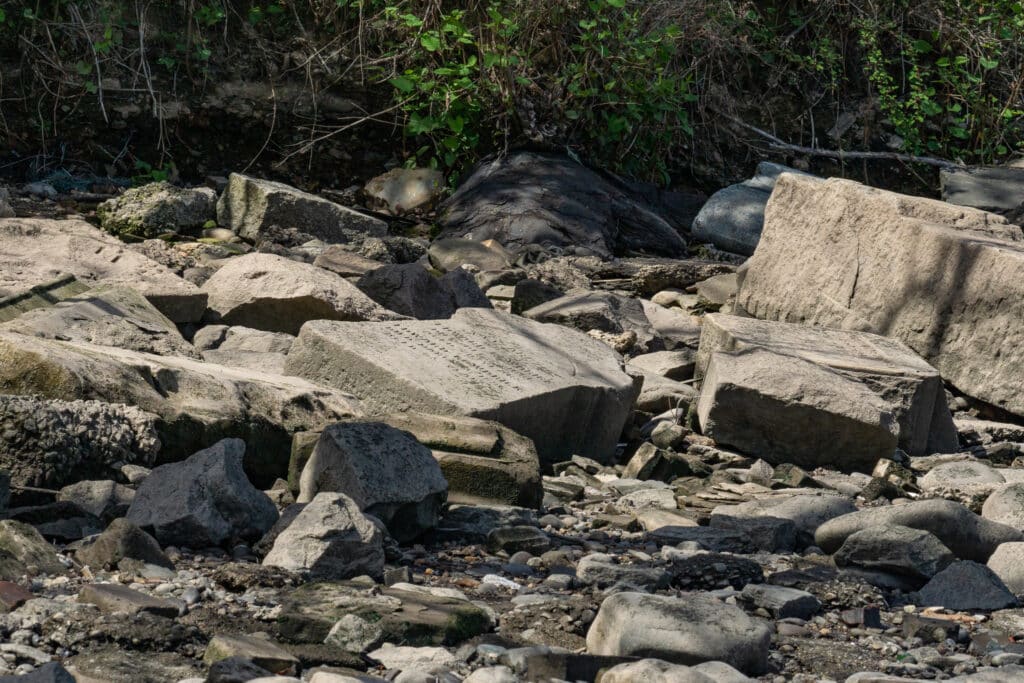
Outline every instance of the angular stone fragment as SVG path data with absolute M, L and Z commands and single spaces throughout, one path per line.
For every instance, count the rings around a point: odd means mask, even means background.
M 931 364 L 951 383 L 963 392 L 1017 414 L 1024 414 L 1024 395 L 1019 391 L 1024 363 L 1021 320 L 1024 315 L 1024 298 L 1013 293 L 1024 283 L 1024 252 L 1019 229 L 996 215 L 940 202 L 886 192 L 839 179 L 816 181 L 784 174 L 777 184 L 766 212 L 765 230 L 757 251 L 746 266 L 736 304 L 758 318 L 805 323 L 825 327 L 871 331 L 901 340 Z
M 461 308 L 449 320 L 370 323 L 307 322 L 289 353 L 286 371 L 350 391 L 363 399 L 368 409 L 377 414 L 411 410 L 448 415 L 466 415 L 496 421 L 533 440 L 544 466 L 581 454 L 600 459 L 609 459 L 638 391 L 633 379 L 622 371 L 621 359 L 606 346 L 572 329 L 537 323 L 492 310 Z
M 999 487 L 988 496 L 983 505 L 981 515 L 986 519 L 1024 531 L 1024 482 L 1014 482 Z
M 1019 596 L 1024 594 L 1024 542 L 1013 542 L 1000 545 L 988 560 L 987 565 L 1000 579 L 1010 591 Z
M 0 257 L 0 297 L 6 297 L 54 280 L 58 275 L 71 274 L 85 284 L 99 283 L 128 286 L 142 294 L 164 315 L 175 323 L 195 322 L 201 318 L 206 308 L 206 294 L 162 265 L 132 250 L 115 238 L 81 220 L 17 219 L 2 219 L 0 223 L 0 243 L 4 244 Z
M 352 321 L 401 319 L 399 315 L 382 308 L 345 279 L 329 271 L 272 254 L 253 253 L 231 259 L 203 284 L 203 290 L 209 294 L 209 307 L 225 324 L 245 326 L 263 330 L 296 334 L 307 320 L 343 320 Z
M 54 548 L 32 526 L 12 520 L 1 520 L 0 525 L 0 580 L 16 581 L 33 568 L 37 572 L 54 575 L 64 574 L 65 569 L 58 559 Z
M 359 277 L 380 267 L 384 264 L 360 255 L 340 245 L 330 245 L 313 261 L 314 265 L 344 277 Z
M 129 574 L 146 563 L 170 569 L 174 568 L 156 540 L 133 523 L 123 517 L 114 520 L 92 543 L 77 551 L 75 555 L 77 561 L 96 570 L 104 569 L 109 570 L 117 569 Z
M 449 318 L 457 308 L 467 306 L 491 308 L 491 304 L 468 272 L 457 269 L 440 278 L 434 276 L 419 263 L 384 265 L 362 276 L 356 284 L 359 289 L 380 305 L 399 314 L 424 320 Z
M 918 597 L 918 604 L 925 606 L 941 606 L 955 611 L 996 610 L 1016 606 L 1018 601 L 993 571 L 985 565 L 969 561 L 960 561 L 952 564 L 937 574 L 921 590 Z
M 141 237 L 155 237 L 163 233 L 197 230 L 215 218 L 216 193 L 212 189 L 203 187 L 191 188 L 179 188 L 166 181 L 160 181 L 129 189 L 119 196 L 105 201 L 98 205 L 96 212 L 103 228 L 111 233 Z
M 203 656 L 203 661 L 210 666 L 218 661 L 231 657 L 244 657 L 263 669 L 279 675 L 291 675 L 297 673 L 299 666 L 299 660 L 271 640 L 249 635 L 216 635 L 211 639 Z
M 849 535 L 835 554 L 834 559 L 837 566 L 854 566 L 875 571 L 883 571 L 925 580 L 930 579 L 953 562 L 956 557 L 938 538 L 928 531 L 893 524 L 866 528 Z
M 382 221 L 281 183 L 232 173 L 227 186 L 217 204 L 217 219 L 220 224 L 232 229 L 245 239 L 258 240 L 272 227 L 292 228 L 329 243 L 344 243 L 368 236 L 384 236 L 388 226 Z
M 1020 209 L 1024 203 L 1024 168 L 1002 167 L 976 167 L 951 169 L 944 168 L 940 170 L 940 187 L 942 200 L 956 205 L 970 207 L 1005 215 Z
M 205 361 L 212 363 L 278 374 L 283 374 L 286 355 L 294 340 L 294 336 L 283 333 L 262 331 L 240 326 L 231 327 L 213 325 L 202 328 L 195 336 L 193 342 Z
M 455 238 L 444 238 L 433 241 L 428 250 L 430 262 L 432 266 L 443 272 L 453 271 L 465 264 L 470 264 L 482 271 L 498 271 L 508 269 L 511 265 L 510 253 L 491 239 L 485 243 L 472 240 Z
M 718 442 L 774 464 L 789 463 L 808 468 L 824 466 L 847 471 L 871 471 L 879 459 L 891 457 L 897 445 L 899 428 L 890 405 L 865 385 L 830 369 L 794 356 L 785 356 L 755 349 L 737 354 L 713 353 L 707 366 L 696 411 L 703 433 Z
M 585 332 L 592 330 L 611 333 L 634 332 L 637 338 L 636 347 L 644 351 L 662 350 L 666 345 L 657 336 L 640 303 L 637 299 L 607 292 L 587 292 L 566 295 L 522 312 L 524 317 L 540 322 L 561 324 Z
M 957 434 L 946 402 L 942 379 L 936 370 L 899 341 L 876 335 L 852 331 L 823 329 L 721 314 L 709 314 L 704 317 L 694 376 L 698 380 L 704 379 L 712 354 L 719 352 L 734 354 L 756 349 L 784 356 L 797 357 L 829 369 L 862 383 L 889 403 L 899 425 L 899 447 L 910 455 L 922 455 L 939 452 L 954 452 L 958 449 Z
M 383 521 L 398 541 L 409 541 L 437 524 L 441 508 L 446 500 L 448 486 L 439 466 L 428 449 L 417 441 L 413 435 L 380 422 L 347 422 L 332 425 L 325 429 L 302 472 L 298 502 L 309 502 L 322 491 L 343 493 L 352 498 L 360 509 Z
M 77 601 L 95 605 L 104 613 L 124 613 L 133 615 L 143 611 L 160 616 L 175 618 L 179 613 L 179 607 L 177 603 L 140 592 L 119 584 L 88 584 L 81 589 Z
M 135 493 L 133 489 L 110 480 L 85 480 L 62 488 L 57 495 L 57 501 L 66 501 L 73 502 L 87 512 L 100 518 L 109 512 L 116 514 L 124 511 L 131 502 Z
M 663 569 L 641 565 L 616 563 L 611 556 L 599 552 L 584 556 L 578 563 L 576 573 L 578 580 L 585 585 L 592 585 L 602 589 L 615 585 L 631 590 L 640 590 L 652 593 L 659 589 L 666 589 L 669 585 L 672 576 Z
M 821 603 L 814 595 L 805 591 L 787 587 L 767 584 L 748 584 L 743 589 L 741 594 L 743 598 L 757 606 L 768 610 L 776 619 L 795 618 L 808 620 L 821 609 Z

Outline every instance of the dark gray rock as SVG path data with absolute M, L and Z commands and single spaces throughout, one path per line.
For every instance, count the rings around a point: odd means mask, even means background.
M 742 589 L 742 598 L 759 607 L 768 610 L 776 619 L 795 618 L 808 620 L 821 609 L 821 603 L 813 594 L 793 588 L 766 584 L 749 584 Z
M 423 320 L 428 320 L 449 318 L 457 308 L 466 307 L 490 308 L 491 304 L 468 271 L 457 269 L 440 278 L 434 276 L 419 263 L 385 265 L 363 275 L 356 284 L 361 291 L 383 307 L 400 314 Z
M 75 678 L 60 664 L 56 662 L 49 662 L 38 667 L 28 674 L 22 675 L 0 676 L 0 683 L 76 683 Z
M 91 544 L 77 551 L 75 556 L 77 561 L 96 570 L 102 569 L 111 570 L 115 568 L 128 572 L 138 569 L 142 564 L 151 564 L 171 569 L 175 567 L 162 551 L 158 542 L 151 536 L 127 519 L 121 518 L 113 521 L 104 532 L 97 537 Z
M 960 611 L 985 610 L 997 610 L 1016 606 L 1019 602 L 993 571 L 986 566 L 972 561 L 960 561 L 952 564 L 934 576 L 921 590 L 918 595 L 918 604 L 925 606 L 942 606 L 948 609 Z
M 667 588 L 672 576 L 663 569 L 635 564 L 618 564 L 611 556 L 600 553 L 593 553 L 582 558 L 577 565 L 577 578 L 583 584 L 596 586 L 603 589 L 613 586 L 624 587 L 628 590 L 639 590 L 652 593 L 660 589 Z
M 850 535 L 835 554 L 834 559 L 837 566 L 852 566 L 872 570 L 888 572 L 926 580 L 931 578 L 955 561 L 953 553 L 937 538 L 930 532 L 898 525 L 867 527 Z

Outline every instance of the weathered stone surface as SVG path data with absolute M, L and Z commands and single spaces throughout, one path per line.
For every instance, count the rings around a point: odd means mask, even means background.
M 206 294 L 158 263 L 132 250 L 115 238 L 81 220 L 15 219 L 1 219 L 0 224 L 0 241 L 5 245 L 0 257 L 0 297 L 6 297 L 54 280 L 59 275 L 71 273 L 80 281 L 90 285 L 99 283 L 131 287 L 143 295 L 162 313 L 175 323 L 195 322 L 201 318 L 206 308 Z
M 105 201 L 97 206 L 96 212 L 103 228 L 111 233 L 141 237 L 152 237 L 169 232 L 182 232 L 202 228 L 206 222 L 215 220 L 217 195 L 212 189 L 203 187 L 191 188 L 179 188 L 166 181 L 160 181 L 129 189 L 117 197 Z
M 625 592 L 613 595 L 605 599 L 587 634 L 587 647 L 590 654 L 653 657 L 675 663 L 691 665 L 709 661 L 722 661 L 748 674 L 756 675 L 766 672 L 771 631 L 767 623 L 749 617 L 740 609 L 704 595 L 694 594 L 681 598 Z
M 419 442 L 430 449 L 448 483 L 448 499 L 449 503 L 510 505 L 533 508 L 540 507 L 542 496 L 540 465 L 536 450 L 531 440 L 496 422 L 461 416 L 432 415 L 423 413 L 407 412 L 382 416 L 380 421 L 413 434 Z
M 761 608 L 768 610 L 776 619 L 795 618 L 808 620 L 821 609 L 821 603 L 812 593 L 788 587 L 765 584 L 747 584 L 742 591 L 742 598 Z
M 349 395 L 295 378 L 215 365 L 177 357 L 163 357 L 112 348 L 30 338 L 10 333 L 0 333 L 0 394 L 37 395 L 49 399 L 99 399 L 111 404 L 126 404 L 157 415 L 156 427 L 161 443 L 160 456 L 163 461 L 179 460 L 229 435 L 248 440 L 251 449 L 246 461 L 246 469 L 259 485 L 268 485 L 285 470 L 291 433 L 305 429 L 318 429 L 329 423 L 361 413 L 358 402 Z M 126 456 L 128 462 L 138 459 Z
M 955 556 L 937 537 L 928 531 L 893 524 L 866 528 L 849 535 L 834 555 L 836 566 L 853 566 L 871 570 L 888 572 L 925 580 L 930 579 L 955 561 Z
M 713 353 L 707 366 L 696 411 L 703 433 L 716 441 L 774 464 L 790 463 L 809 468 L 827 466 L 846 471 L 871 471 L 879 459 L 891 457 L 897 445 L 899 428 L 890 405 L 865 385 L 830 369 L 800 358 L 754 349 L 739 354 Z
M 512 250 L 534 244 L 549 244 L 562 247 L 582 247 L 591 252 L 606 257 L 617 251 L 634 250 L 679 257 L 685 250 L 685 242 L 665 218 L 648 208 L 622 186 L 613 184 L 597 173 L 565 157 L 525 152 L 483 162 L 441 207 L 444 237 L 465 237 L 479 241 L 494 239 Z
M 114 520 L 92 543 L 76 552 L 75 557 L 81 564 L 89 566 L 95 570 L 105 569 L 109 570 L 118 569 L 129 574 L 147 564 L 173 569 L 173 564 L 162 551 L 157 541 L 132 522 L 124 518 Z
M 984 563 L 1001 543 L 1024 541 L 1024 535 L 1017 529 L 985 519 L 971 512 L 961 504 L 939 499 L 933 499 L 892 506 L 865 509 L 835 518 L 820 526 L 815 534 L 816 544 L 828 553 L 835 553 L 849 536 L 858 531 L 869 527 L 898 525 L 931 532 L 959 558 Z
M 76 504 L 86 511 L 101 519 L 108 512 L 116 513 L 119 509 L 123 511 L 131 502 L 135 493 L 134 489 L 119 484 L 112 480 L 85 480 L 64 487 L 57 493 L 57 501 L 69 501 Z
M 633 683 L 640 681 L 647 683 L 748 683 L 752 680 L 727 664 L 720 662 L 709 662 L 691 667 L 671 663 L 656 659 L 644 659 L 636 662 L 620 664 L 607 669 L 597 678 L 597 683 Z
M 951 489 L 974 492 L 990 491 L 998 487 L 1007 480 L 995 469 L 983 462 L 965 460 L 962 461 L 942 463 L 934 467 L 918 479 L 918 484 L 922 489 L 929 490 Z
M 32 526 L 12 520 L 1 520 L 0 525 L 0 580 L 16 581 L 31 568 L 40 573 L 56 575 L 64 573 L 64 568 L 57 558 L 54 548 Z
M 379 578 L 383 573 L 384 557 L 381 531 L 363 514 L 354 500 L 344 494 L 324 492 L 316 495 L 277 536 L 270 551 L 264 559 L 263 565 L 306 572 L 314 579 L 329 580 L 345 579 L 365 574 Z
M 517 552 L 524 551 L 535 555 L 539 555 L 549 549 L 551 545 L 551 541 L 547 534 L 537 527 L 525 525 L 516 525 L 512 526 L 504 526 L 493 529 L 487 534 L 487 547 L 493 551 L 503 550 L 511 555 Z
M 353 321 L 398 319 L 402 317 L 384 309 L 343 278 L 326 270 L 271 254 L 255 253 L 229 259 L 202 287 L 209 296 L 209 307 L 225 324 L 245 326 L 263 330 L 296 334 L 307 320 L 342 320 Z
M 341 245 L 329 245 L 323 252 L 318 255 L 312 264 L 344 277 L 359 277 L 382 266 L 381 262 L 362 256 Z
M 82 587 L 78 596 L 78 602 L 96 605 L 103 613 L 119 613 L 136 614 L 140 612 L 146 612 L 161 616 L 173 618 L 179 615 L 179 608 L 177 603 L 140 592 L 119 584 L 89 584 Z
M 1011 592 L 1019 596 L 1024 594 L 1024 542 L 1012 542 L 999 545 L 986 564 L 999 578 Z
M 957 434 L 946 402 L 942 379 L 936 370 L 900 342 L 877 335 L 853 331 L 821 329 L 721 314 L 709 314 L 704 317 L 694 376 L 699 381 L 705 376 L 712 354 L 722 352 L 734 354 L 757 349 L 780 355 L 800 358 L 861 382 L 889 403 L 899 425 L 899 447 L 911 455 L 951 452 L 958 450 Z
M 465 306 L 492 308 L 490 303 L 468 272 L 461 278 L 457 269 L 440 278 L 434 276 L 418 263 L 384 265 L 362 276 L 356 284 L 358 288 L 375 302 L 395 313 L 424 320 L 449 318 L 456 309 Z
M 918 597 L 918 604 L 929 606 L 942 606 L 948 609 L 960 611 L 975 610 L 996 610 L 1016 606 L 1017 600 L 993 571 L 985 565 L 970 561 L 960 561 L 951 564 L 932 578 L 920 591 Z
M 586 585 L 593 585 L 602 589 L 617 585 L 628 590 L 651 592 L 668 587 L 672 577 L 665 569 L 634 564 L 617 564 L 611 556 L 600 553 L 593 553 L 582 558 L 577 565 L 576 575 L 579 581 Z
M 258 666 L 275 674 L 290 675 L 297 673 L 299 666 L 299 660 L 271 640 L 249 635 L 216 635 L 211 639 L 203 656 L 204 663 L 211 665 L 218 661 L 231 657 L 244 657 Z
M 650 297 L 661 291 L 668 289 L 684 290 L 712 276 L 734 272 L 735 266 L 717 261 L 693 259 L 676 259 L 648 257 L 628 257 L 607 261 L 576 260 L 577 264 L 583 267 L 591 280 L 591 285 L 597 289 L 608 289 L 624 291 L 637 296 Z
M 65 299 L 84 293 L 90 289 L 90 285 L 79 281 L 72 274 L 66 273 L 58 275 L 47 281 L 8 295 L 0 295 L 0 323 L 10 321 L 29 311 L 39 308 L 48 308 Z
M 394 168 L 368 181 L 364 188 L 364 193 L 371 205 L 394 215 L 402 215 L 420 209 L 428 209 L 435 203 L 445 190 L 445 175 L 437 169 L 423 168 Z
M 795 540 L 799 546 L 813 545 L 816 529 L 829 520 L 855 511 L 856 507 L 850 498 L 833 492 L 804 491 L 795 495 L 780 495 L 775 497 L 744 502 L 736 505 L 717 505 L 712 512 L 710 526 L 714 528 L 734 528 L 742 525 L 744 520 L 762 518 L 787 520 L 794 524 L 797 535 Z M 726 519 L 737 520 L 732 524 L 721 522 Z
M 999 487 L 989 495 L 982 507 L 981 517 L 1024 531 L 1024 482 L 1014 482 Z
M 114 645 L 88 650 L 65 660 L 69 671 L 78 683 L 163 683 L 167 681 L 180 681 L 196 678 L 202 682 L 202 672 L 196 667 L 194 660 L 177 653 L 127 650 Z
M 40 666 L 29 673 L 21 675 L 0 676 L 0 683 L 76 683 L 76 679 L 58 662 L 48 662 Z
M 533 440 L 543 464 L 548 465 L 576 454 L 609 459 L 638 390 L 632 378 L 621 371 L 621 359 L 604 345 L 572 329 L 532 322 L 493 310 L 459 309 L 450 320 L 351 324 L 321 321 L 307 322 L 289 353 L 286 369 L 290 373 L 346 389 L 363 399 L 368 410 L 378 414 L 411 410 L 441 414 L 460 414 L 496 421 Z
M 1019 390 L 1024 358 L 1020 321 L 1024 298 L 1013 294 L 1024 273 L 1024 252 L 1019 229 L 992 214 L 926 199 L 908 197 L 871 188 L 846 180 L 811 181 L 797 176 L 782 175 L 768 205 L 764 234 L 755 256 L 747 264 L 736 304 L 756 317 L 878 333 L 901 340 L 941 372 L 943 378 L 967 394 L 1019 414 L 1024 414 L 1024 395 Z
M 561 324 L 585 332 L 592 330 L 614 333 L 632 332 L 636 334 L 635 346 L 644 351 L 662 350 L 666 345 L 658 338 L 639 300 L 607 292 L 587 292 L 566 295 L 522 312 L 524 317 L 540 322 Z
M 120 463 L 153 464 L 161 445 L 156 428 L 157 416 L 135 407 L 89 400 L 63 400 L 0 393 L 0 467 L 8 473 L 13 484 L 25 486 L 59 486 L 89 477 L 110 476 L 112 467 Z M 18 355 L 6 355 L 0 339 L 0 392 L 16 391 L 26 378 L 33 382 L 25 393 L 66 395 L 60 386 L 43 387 L 33 384 L 59 378 L 59 373 L 49 373 L 45 363 L 18 367 Z M 32 340 L 20 336 L 14 337 L 27 348 L 36 347 Z M 7 377 L 5 371 L 24 371 L 28 377 Z M 2 363 L 10 361 L 14 365 L 5 367 Z
M 286 355 L 294 340 L 294 336 L 283 333 L 258 330 L 242 326 L 211 325 L 203 328 L 194 336 L 193 343 L 202 355 L 203 359 L 211 363 L 234 367 L 246 368 L 270 373 L 283 374 Z
M 1019 211 L 1024 203 L 1024 168 L 1002 167 L 975 167 L 960 169 L 941 169 L 939 175 L 942 200 L 952 204 L 971 207 L 1004 215 Z
M 439 466 L 428 448 L 419 443 L 413 435 L 380 422 L 345 422 L 326 427 L 301 474 L 298 502 L 309 502 L 322 491 L 343 493 L 352 498 L 360 509 L 382 520 L 398 541 L 409 541 L 437 524 L 441 508 L 446 500 L 448 486 Z
M 684 381 L 693 378 L 696 361 L 696 350 L 685 347 L 679 350 L 671 351 L 660 351 L 638 355 L 630 359 L 629 366 L 634 367 L 643 372 L 655 374 L 674 381 Z
M 704 205 L 694 220 L 691 230 L 697 240 L 709 242 L 721 249 L 746 256 L 753 254 L 758 244 L 765 221 L 765 208 L 779 175 L 783 173 L 801 173 L 794 169 L 771 162 L 761 162 L 754 177 L 741 183 L 727 187 L 713 194 Z
M 211 447 L 196 453 L 184 461 L 156 467 L 140 486 L 127 515 L 129 520 L 151 533 L 164 545 L 200 548 L 219 545 L 233 539 L 256 541 L 277 521 L 277 510 L 266 494 L 252 486 L 241 467 L 246 448 L 241 439 L 224 439 Z
M 492 240 L 481 242 L 472 240 L 455 238 L 444 238 L 433 241 L 428 250 L 429 259 L 432 266 L 443 272 L 450 272 L 466 264 L 472 265 L 482 271 L 499 271 L 507 269 L 511 266 L 510 254 L 496 242 Z
M 291 228 L 329 243 L 344 243 L 368 236 L 384 236 L 388 230 L 385 222 L 281 183 L 232 173 L 227 186 L 217 203 L 217 218 L 219 223 L 236 231 L 239 235 L 248 239 L 259 240 L 272 228 Z

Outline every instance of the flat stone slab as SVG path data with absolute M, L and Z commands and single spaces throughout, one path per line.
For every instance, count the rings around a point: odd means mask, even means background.
M 270 640 L 248 635 L 216 635 L 210 641 L 204 654 L 203 661 L 208 665 L 230 657 L 244 657 L 260 667 L 279 675 L 291 675 L 296 673 L 299 667 L 299 660 L 279 645 Z
M 737 354 L 756 349 L 784 356 L 799 358 L 832 370 L 845 377 L 857 380 L 889 403 L 900 427 L 899 446 L 910 455 L 953 452 L 958 449 L 957 433 L 946 402 L 942 379 L 937 371 L 901 342 L 878 335 L 854 331 L 816 328 L 715 313 L 704 317 L 694 376 L 699 382 L 705 375 L 713 353 Z
M 447 415 L 466 415 L 498 422 L 533 440 L 543 464 L 549 465 L 579 454 L 608 461 L 639 390 L 632 377 L 624 372 L 621 358 L 605 345 L 575 330 L 530 321 L 494 310 L 458 309 L 449 320 L 364 323 L 313 321 L 304 325 L 287 358 L 286 372 L 349 391 L 360 398 L 370 413 L 382 414 L 412 410 Z
M 119 584 L 90 584 L 83 587 L 79 592 L 78 601 L 95 605 L 104 613 L 121 613 L 136 614 L 140 612 L 146 612 L 172 618 L 177 617 L 179 613 L 179 607 L 177 603 L 165 599 L 154 597 Z
M 7 297 L 53 281 L 56 277 L 70 274 L 85 284 L 99 283 L 125 285 L 139 291 L 162 313 L 176 323 L 196 322 L 200 320 L 206 308 L 206 294 L 159 263 L 130 249 L 117 239 L 81 220 L 21 219 L 0 219 L 0 243 L 4 244 L 0 256 L 0 297 Z
M 940 169 L 940 182 L 942 199 L 950 203 L 1000 213 L 1013 211 L 1024 206 L 1024 168 L 1002 167 L 976 167 L 961 169 Z

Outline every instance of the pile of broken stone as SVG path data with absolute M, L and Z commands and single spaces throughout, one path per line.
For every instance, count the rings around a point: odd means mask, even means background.
M 441 233 L 433 239 L 397 235 L 396 224 L 281 184 L 235 174 L 213 189 L 156 185 L 129 191 L 99 207 L 99 228 L 77 215 L 0 218 L 0 681 L 261 681 L 290 682 L 773 681 L 1024 681 L 1024 398 L 1024 296 L 1024 234 L 996 213 L 763 166 L 752 213 L 728 208 L 734 189 L 710 201 L 695 222 L 669 197 L 652 210 L 631 191 L 566 159 L 521 154 L 484 166 L 438 209 Z M 397 170 L 374 182 L 381 212 L 403 213 L 436 200 L 439 182 L 430 172 Z M 109 232 L 149 237 L 128 244 Z

